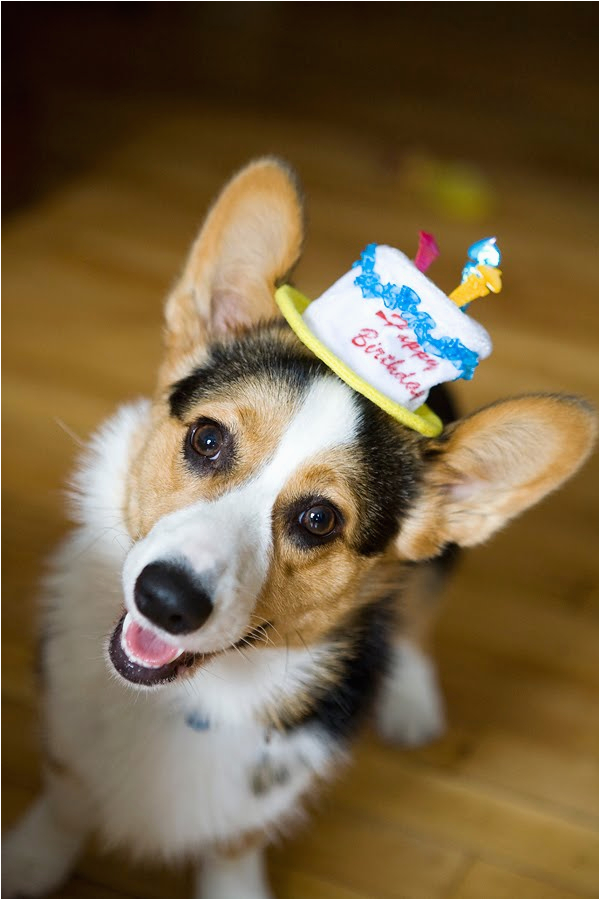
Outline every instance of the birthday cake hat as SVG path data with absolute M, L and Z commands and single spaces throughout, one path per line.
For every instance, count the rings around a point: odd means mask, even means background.
M 401 251 L 385 245 L 369 244 L 352 268 L 313 302 L 287 284 L 276 291 L 276 301 L 284 316 L 301 341 L 347 383 L 405 425 L 427 436 L 435 437 L 441 433 L 444 424 L 425 403 L 430 389 L 437 384 L 462 378 L 471 379 L 479 361 L 491 353 L 492 345 L 488 332 L 465 312 L 470 301 L 501 290 L 500 253 L 494 237 L 481 240 L 470 246 L 460 285 L 447 296 L 424 273 L 439 253 L 434 237 L 421 231 L 417 255 L 413 262 Z

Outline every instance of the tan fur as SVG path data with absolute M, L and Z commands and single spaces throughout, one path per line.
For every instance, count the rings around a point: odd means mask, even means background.
M 316 642 L 331 631 L 341 620 L 362 603 L 360 588 L 363 577 L 375 564 L 375 560 L 360 556 L 352 547 L 358 526 L 358 509 L 356 495 L 351 486 L 351 476 L 353 468 L 352 453 L 347 449 L 337 449 L 301 469 L 288 484 L 278 499 L 274 509 L 274 552 L 269 576 L 257 603 L 256 612 L 259 617 L 271 622 L 290 646 L 300 646 Z M 283 512 L 296 498 L 325 494 L 338 508 L 345 519 L 341 537 L 308 553 L 288 540 Z M 272 641 L 278 643 L 276 634 Z
M 443 440 L 430 445 L 431 457 L 422 494 L 401 531 L 397 544 L 401 558 L 417 560 L 434 556 L 448 542 L 470 547 L 481 542 L 512 518 L 556 488 L 575 472 L 590 452 L 596 432 L 595 419 L 590 407 L 578 398 L 541 395 L 524 397 L 497 403 L 452 426 Z
M 189 363 L 198 361 L 198 349 L 205 345 L 208 338 L 226 335 L 259 319 L 277 314 L 273 297 L 275 285 L 291 271 L 300 254 L 303 237 L 303 215 L 298 193 L 287 168 L 275 159 L 263 157 L 246 167 L 231 180 L 218 198 L 193 246 L 183 273 L 166 305 L 166 357 L 159 376 L 159 385 L 161 389 L 189 371 Z
M 299 646 L 316 642 L 330 631 L 350 611 L 359 603 L 357 588 L 363 575 L 374 565 L 373 560 L 361 558 L 341 540 L 312 552 L 308 555 L 299 551 L 295 553 L 276 540 L 274 559 L 264 588 L 257 602 L 256 612 L 259 617 L 272 622 L 281 635 L 285 635 L 291 646 Z
M 135 540 L 144 537 L 162 516 L 200 500 L 214 500 L 225 491 L 246 481 L 273 452 L 294 410 L 294 400 L 271 385 L 252 379 L 238 385 L 234 398 L 217 391 L 211 401 L 195 405 L 183 423 L 172 417 L 167 404 L 161 398 L 155 402 L 147 431 L 139 437 L 129 474 L 127 489 L 126 520 L 131 535 Z M 198 475 L 184 460 L 182 451 L 188 428 L 201 418 L 209 418 L 223 424 L 234 434 L 236 443 L 236 466 L 224 474 Z

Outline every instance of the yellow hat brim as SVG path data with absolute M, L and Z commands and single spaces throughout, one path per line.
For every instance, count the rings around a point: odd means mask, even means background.
M 278 306 L 287 322 L 300 340 L 339 377 L 355 390 L 377 405 L 392 417 L 406 426 L 428 437 L 437 437 L 443 431 L 443 424 L 440 418 L 424 404 L 413 412 L 393 401 L 356 374 L 352 369 L 316 338 L 306 324 L 302 316 L 311 301 L 290 285 L 284 285 L 276 290 L 275 297 Z

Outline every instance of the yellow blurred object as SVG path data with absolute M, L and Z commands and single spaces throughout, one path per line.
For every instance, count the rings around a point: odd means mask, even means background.
M 405 174 L 406 180 L 431 207 L 455 220 L 467 222 L 477 222 L 489 216 L 493 202 L 493 193 L 486 177 L 478 167 L 460 162 L 447 162 L 424 156 L 415 156 L 407 160 Z

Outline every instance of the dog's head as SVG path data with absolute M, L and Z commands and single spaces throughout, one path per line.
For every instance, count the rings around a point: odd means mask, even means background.
M 265 639 L 284 646 L 317 645 L 369 600 L 372 568 L 391 557 L 414 561 L 435 557 L 447 544 L 471 545 L 481 542 L 510 519 L 567 479 L 584 459 L 593 441 L 594 417 L 584 402 L 572 397 L 532 396 L 501 402 L 448 427 L 439 439 L 426 439 L 400 425 L 344 383 L 306 349 L 277 315 L 273 292 L 294 267 L 304 238 L 301 205 L 291 173 L 277 161 L 266 159 L 251 164 L 229 183 L 210 213 L 166 308 L 166 354 L 154 403 L 133 443 L 125 507 L 126 524 L 134 543 L 125 561 L 124 584 L 127 615 L 119 624 L 111 640 L 111 656 L 118 671 L 129 680 L 149 687 L 164 683 L 220 653 Z

